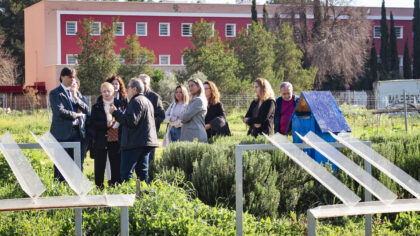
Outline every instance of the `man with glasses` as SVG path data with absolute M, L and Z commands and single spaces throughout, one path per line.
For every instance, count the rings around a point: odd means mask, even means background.
M 109 111 L 120 124 L 122 130 L 120 143 L 121 147 L 121 163 L 120 172 L 122 181 L 129 181 L 132 177 L 136 165 L 140 173 L 137 173 L 138 178 L 143 181 L 149 182 L 148 168 L 149 166 L 149 155 L 158 145 L 157 135 L 155 126 L 154 111 L 153 106 L 149 100 L 144 95 L 144 86 L 142 81 L 136 77 L 130 80 L 127 89 L 128 89 L 127 94 L 129 101 L 128 106 L 125 113 L 119 110 L 112 104 Z

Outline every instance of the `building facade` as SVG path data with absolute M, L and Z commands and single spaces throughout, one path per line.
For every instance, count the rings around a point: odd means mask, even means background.
M 101 26 L 113 24 L 113 19 L 117 19 L 115 35 L 115 51 L 118 55 L 121 48 L 126 47 L 125 40 L 128 35 L 137 35 L 142 46 L 154 51 L 156 58 L 155 67 L 165 70 L 180 69 L 184 68 L 181 50 L 191 46 L 191 28 L 193 23 L 198 21 L 202 18 L 208 22 L 214 22 L 213 28 L 218 31 L 222 40 L 236 37 L 240 30 L 246 30 L 251 24 L 251 5 L 223 4 L 197 4 L 165 3 L 68 1 L 61 0 L 44 0 L 25 9 L 25 78 L 27 85 L 45 81 L 48 92 L 59 84 L 58 75 L 64 66 L 73 66 L 77 63 L 76 56 L 79 52 L 77 33 L 82 28 L 81 21 L 86 18 L 93 18 L 92 35 L 99 35 Z M 398 53 L 401 58 L 401 67 L 405 40 L 408 39 L 410 50 L 412 46 L 412 8 L 389 8 L 388 13 L 392 10 L 397 30 L 398 46 Z M 378 52 L 380 47 L 380 7 L 376 8 L 370 7 L 368 11 L 368 18 L 372 23 L 372 36 L 375 40 Z M 281 5 L 267 5 L 269 16 L 273 19 L 275 12 L 282 12 Z M 310 25 L 314 15 L 308 15 L 308 25 Z M 257 6 L 257 11 L 261 14 L 263 6 Z M 262 19 L 262 14 L 257 16 Z

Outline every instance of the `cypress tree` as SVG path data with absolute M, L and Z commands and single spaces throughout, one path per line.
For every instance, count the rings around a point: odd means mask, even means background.
M 252 21 L 254 22 L 258 22 L 257 17 L 257 11 L 256 4 L 256 0 L 253 0 L 252 3 L 251 13 L 252 15 Z
M 399 62 L 397 44 L 397 40 L 396 33 L 393 16 L 392 11 L 390 14 L 390 21 L 391 21 L 389 41 L 390 53 L 389 63 L 392 78 L 396 78 L 400 77 L 399 70 Z
M 408 43 L 408 39 L 406 39 L 404 50 L 403 63 L 403 71 L 404 79 L 410 79 L 412 78 L 411 63 L 409 52 Z
M 381 44 L 380 53 L 382 72 L 383 72 L 385 77 L 388 77 L 388 72 L 390 71 L 389 64 L 389 58 L 388 53 L 389 55 L 388 36 L 388 27 L 387 23 L 386 14 L 385 1 L 383 0 L 382 4 L 381 13 L 381 22 L 380 20 L 381 26 L 380 30 L 381 32 Z
M 313 40 L 317 40 L 321 37 L 322 27 L 322 18 L 321 5 L 320 0 L 314 0 L 313 4 L 314 4 L 313 10 L 314 12 L 314 18 L 312 30 L 312 38 Z
M 413 55 L 412 53 L 413 59 L 413 78 L 420 78 L 420 5 L 419 0 L 415 0 L 414 5 L 413 26 L 412 24 L 413 30 Z
M 269 21 L 268 17 L 269 19 L 268 12 L 266 6 L 266 4 L 264 4 L 263 9 L 263 25 L 267 31 L 269 28 Z

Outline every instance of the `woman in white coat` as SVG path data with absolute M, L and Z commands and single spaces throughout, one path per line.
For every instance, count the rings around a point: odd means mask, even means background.
M 182 121 L 182 116 L 186 109 L 188 105 L 189 100 L 188 91 L 184 85 L 180 84 L 175 88 L 174 95 L 174 101 L 169 107 L 165 113 L 165 120 L 168 124 L 167 131 L 163 141 L 163 146 L 167 146 L 171 142 L 179 141 L 181 133 Z
M 207 134 L 205 128 L 205 118 L 207 111 L 207 98 L 206 100 L 203 84 L 201 80 L 197 78 L 193 78 L 188 81 L 188 85 L 191 96 L 191 99 L 189 103 L 187 108 L 182 117 L 182 121 L 181 136 L 180 141 L 194 141 L 195 139 L 200 142 L 207 142 Z

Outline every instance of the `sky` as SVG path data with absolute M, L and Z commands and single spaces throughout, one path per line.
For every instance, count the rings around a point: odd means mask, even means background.
M 385 0 L 385 6 L 388 7 L 398 7 L 413 8 L 414 6 L 414 0 Z M 382 4 L 382 0 L 352 0 L 352 5 L 358 6 L 375 7 L 381 7 Z M 233 4 L 231 3 L 236 3 L 236 0 L 200 0 L 200 2 L 205 3 L 216 3 L 220 4 L 227 3 Z M 190 3 L 197 2 L 197 0 L 166 0 L 169 2 L 188 2 Z M 263 4 L 268 0 L 257 0 L 258 5 L 259 4 Z M 117 0 L 120 1 L 127 1 L 125 0 Z M 155 2 L 160 0 L 152 0 L 155 1 Z
M 414 8 L 414 0 L 385 0 L 385 7 L 397 7 Z M 353 5 L 361 6 L 374 7 L 381 7 L 382 3 L 382 0 L 354 0 L 353 3 L 354 1 Z

